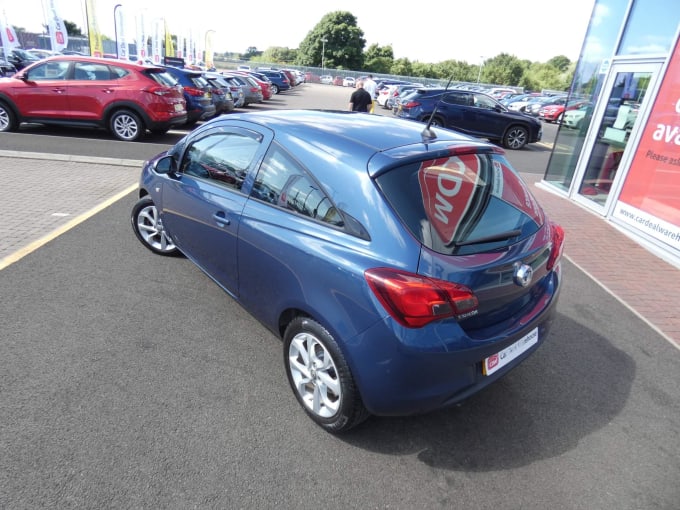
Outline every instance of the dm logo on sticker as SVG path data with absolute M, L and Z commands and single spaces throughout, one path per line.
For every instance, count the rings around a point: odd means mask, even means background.
M 490 356 L 487 361 L 487 371 L 491 371 L 493 368 L 497 366 L 500 360 L 500 358 L 498 354 L 493 354 L 495 355 Z

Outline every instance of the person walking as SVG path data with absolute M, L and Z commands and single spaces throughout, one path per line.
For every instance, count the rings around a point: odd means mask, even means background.
M 356 84 L 356 89 L 351 95 L 349 102 L 349 111 L 368 112 L 373 100 L 369 92 L 365 90 L 363 80 L 359 80 Z
M 377 90 L 377 85 L 373 78 L 372 74 L 369 74 L 367 78 L 364 82 L 364 88 L 371 96 L 372 100 L 369 111 L 372 115 L 374 112 L 374 108 L 376 97 Z

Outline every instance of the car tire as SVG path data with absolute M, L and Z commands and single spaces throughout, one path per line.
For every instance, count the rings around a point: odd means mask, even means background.
M 286 328 L 284 336 L 284 363 L 289 382 L 298 401 L 312 420 L 329 432 L 336 433 L 347 431 L 367 419 L 369 414 L 364 406 L 348 365 L 334 338 L 322 325 L 309 317 L 296 317 Z
M 516 125 L 510 127 L 506 132 L 504 136 L 502 141 L 505 148 L 514 150 L 518 150 L 524 147 L 528 142 L 528 130 L 522 126 Z
M 7 104 L 1 101 L 0 102 L 0 132 L 5 132 L 16 131 L 18 127 L 18 123 L 15 114 Z
M 440 127 L 444 128 L 446 127 L 444 121 L 441 117 L 435 116 L 435 117 L 431 119 L 430 126 L 435 127 Z M 429 117 L 423 120 L 426 122 L 430 121 Z
M 118 110 L 111 116 L 109 124 L 110 130 L 116 138 L 122 141 L 137 141 L 142 137 L 145 131 L 145 128 L 141 119 L 137 114 L 129 110 Z
M 145 247 L 157 254 L 168 256 L 173 256 L 179 254 L 179 251 L 164 228 L 157 209 L 152 199 L 148 196 L 140 199 L 133 207 L 131 215 L 131 221 L 133 230 L 136 236 Z
M 271 91 L 274 95 L 279 94 L 280 91 L 278 86 L 276 84 L 272 84 L 271 87 Z

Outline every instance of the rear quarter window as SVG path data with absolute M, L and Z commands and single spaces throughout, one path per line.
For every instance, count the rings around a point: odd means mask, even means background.
M 151 79 L 163 86 L 172 87 L 178 84 L 178 81 L 170 73 L 163 71 L 157 71 L 147 70 L 144 74 Z

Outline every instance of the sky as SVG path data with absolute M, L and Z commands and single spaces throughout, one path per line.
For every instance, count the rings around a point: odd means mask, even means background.
M 273 46 L 295 49 L 326 14 L 336 11 L 348 11 L 356 17 L 358 27 L 363 30 L 367 48 L 371 45 L 392 46 L 395 59 L 406 58 L 413 62 L 435 63 L 447 60 L 459 60 L 474 64 L 502 53 L 533 61 L 544 62 L 558 55 L 564 55 L 574 61 L 578 59 L 595 0 L 524 0 L 515 6 L 504 0 L 483 0 L 475 2 L 456 0 L 437 0 L 428 4 L 420 20 L 414 3 L 400 9 L 389 2 L 358 0 L 326 0 L 300 3 L 277 0 L 258 0 L 251 8 L 240 2 L 220 2 L 216 0 L 193 0 L 180 2 L 176 0 L 93 0 L 100 31 L 114 39 L 113 19 L 115 6 L 120 4 L 126 20 L 131 26 L 138 11 L 145 9 L 145 19 L 165 18 L 172 34 L 191 31 L 196 35 L 213 29 L 214 51 L 244 53 L 250 46 L 262 51 Z M 45 21 L 44 11 L 50 0 L 0 0 L 0 7 L 8 24 L 31 31 L 40 32 Z M 84 0 L 52 0 L 61 18 L 74 23 L 86 34 L 87 20 Z

